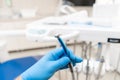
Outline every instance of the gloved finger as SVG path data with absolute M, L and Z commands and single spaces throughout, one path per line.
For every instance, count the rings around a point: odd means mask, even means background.
M 70 64 L 70 59 L 69 58 L 65 56 L 66 57 L 63 57 L 58 60 L 54 62 L 54 68 L 57 69 L 56 71 L 60 69 L 62 69 L 68 65 L 69 62 Z
M 73 62 L 78 63 L 83 61 L 83 59 L 79 57 L 75 56 L 75 60 L 74 58 Z
M 72 61 L 73 66 L 77 65 L 75 64 L 78 63 L 83 61 L 83 59 L 76 56 L 75 55 L 76 59 L 77 60 Z M 68 68 L 68 65 L 65 66 L 59 69 L 64 69 Z
M 73 63 L 78 63 L 83 61 L 83 59 L 76 56 L 74 54 L 72 51 L 73 50 L 68 49 L 68 54 L 67 54 L 70 59 Z
M 47 59 L 52 60 L 56 60 L 60 58 L 64 55 L 64 51 L 63 48 L 57 48 L 49 52 L 46 56 Z
M 76 56 L 74 57 L 76 57 L 74 61 L 72 61 L 73 66 L 77 65 L 75 64 L 78 63 L 79 63 L 83 61 L 83 59 Z

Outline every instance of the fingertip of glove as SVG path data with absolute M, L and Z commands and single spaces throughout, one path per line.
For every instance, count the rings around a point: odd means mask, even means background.
M 76 57 L 76 62 L 78 63 L 83 61 L 83 59 L 79 57 Z

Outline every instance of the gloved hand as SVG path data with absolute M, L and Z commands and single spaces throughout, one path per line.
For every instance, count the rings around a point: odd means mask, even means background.
M 82 59 L 75 56 L 69 48 L 68 50 L 69 54 L 67 54 L 68 56 L 63 55 L 65 54 L 63 48 L 57 48 L 59 49 L 54 49 L 56 50 L 51 51 L 47 54 L 35 64 L 27 70 L 22 74 L 21 75 L 22 79 L 25 80 L 47 80 L 57 71 L 61 69 L 63 69 L 67 68 L 67 64 L 72 61 L 73 64 L 80 62 L 82 62 Z

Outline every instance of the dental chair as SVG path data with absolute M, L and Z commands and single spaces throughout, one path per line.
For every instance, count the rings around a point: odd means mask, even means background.
M 34 57 L 30 56 L 31 57 L 27 57 L 15 59 L 9 60 L 3 63 L 0 63 L 0 80 L 13 80 L 27 69 L 37 62 L 42 56 L 38 56 Z
M 17 58 L 13 58 L 11 59 L 5 48 L 6 48 L 6 42 L 2 41 L 0 41 L 0 80 L 13 80 L 27 69 L 37 62 L 42 56 L 43 55 L 35 56 L 30 56 L 26 57 L 24 56 L 20 58 L 21 57 Z

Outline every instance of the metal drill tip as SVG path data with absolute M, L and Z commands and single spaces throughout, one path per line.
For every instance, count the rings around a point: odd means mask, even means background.
M 58 38 L 59 38 L 60 34 L 55 34 L 55 37 Z

